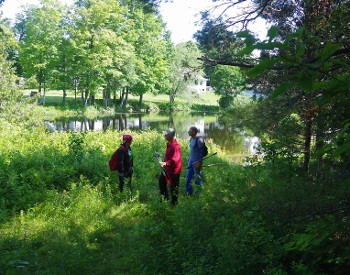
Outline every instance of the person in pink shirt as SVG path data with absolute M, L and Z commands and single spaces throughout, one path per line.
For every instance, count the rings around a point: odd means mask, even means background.
M 164 161 L 159 162 L 163 168 L 165 172 L 160 174 L 159 180 L 159 184 L 160 192 L 165 201 L 169 199 L 168 188 L 170 189 L 171 199 L 171 203 L 174 207 L 178 202 L 178 197 L 180 176 L 182 169 L 181 149 L 179 144 L 175 137 L 175 130 L 171 128 L 163 132 L 164 137 L 167 143 L 166 151 L 164 157 Z

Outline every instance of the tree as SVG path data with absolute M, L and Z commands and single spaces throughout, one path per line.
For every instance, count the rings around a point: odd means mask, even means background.
M 270 125 L 278 125 L 280 121 L 292 114 L 296 113 L 304 123 L 303 146 L 300 150 L 304 155 L 303 166 L 305 171 L 309 170 L 311 151 L 311 136 L 316 135 L 318 154 L 322 154 L 320 149 L 326 140 L 335 140 L 337 132 L 341 130 L 346 124 L 345 116 L 349 113 L 342 107 L 349 103 L 347 98 L 343 93 L 349 89 L 348 65 L 349 51 L 347 41 L 349 37 L 348 25 L 349 17 L 346 13 L 349 9 L 349 1 L 280 1 L 267 0 L 263 1 L 254 1 L 254 5 L 243 14 L 236 16 L 227 17 L 226 21 L 220 22 L 216 26 L 214 21 L 209 25 L 215 28 L 224 28 L 241 23 L 245 26 L 252 20 L 261 15 L 276 25 L 269 30 L 267 41 L 260 41 L 246 31 L 234 35 L 244 43 L 244 48 L 231 55 L 224 55 L 231 52 L 225 47 L 220 55 L 220 47 L 216 45 L 216 55 L 208 51 L 202 59 L 210 64 L 223 64 L 245 68 L 250 83 L 268 95 L 266 102 L 271 102 L 268 109 Z M 233 7 L 248 1 L 233 2 L 229 1 L 221 4 Z M 338 123 L 332 125 L 330 132 L 317 121 L 328 127 L 335 121 L 330 117 L 339 117 Z M 329 111 L 335 107 L 339 108 L 342 112 L 336 113 Z M 253 49 L 261 52 L 260 56 L 253 55 Z M 340 103 L 339 97 L 344 97 L 344 105 Z
M 211 86 L 214 90 L 216 94 L 220 95 L 219 105 L 224 108 L 229 107 L 234 97 L 242 91 L 245 85 L 244 77 L 239 68 L 244 64 L 252 67 L 253 61 L 246 58 L 238 58 L 237 54 L 244 46 L 243 41 L 232 32 L 226 29 L 221 18 L 216 21 L 207 18 L 202 29 L 195 34 L 195 38 L 199 42 L 199 46 L 202 52 L 206 54 L 205 59 L 207 61 L 215 59 L 225 60 L 225 62 L 220 62 L 220 64 L 213 66 L 208 62 L 206 62 L 205 71 L 210 80 Z M 230 64 L 231 59 L 233 58 L 237 59 Z
M 8 53 L 11 48 L 17 47 L 17 44 L 13 37 L 13 34 L 10 29 L 8 25 L 4 23 L 0 14 L 0 77 L 0 113 L 2 113 L 12 102 L 20 99 L 20 95 L 16 83 L 17 78 L 13 67 L 14 63 L 7 58 L 9 57 Z
M 131 94 L 139 96 L 139 108 L 141 108 L 143 96 L 147 91 L 155 94 L 159 93 L 162 86 L 162 82 L 166 79 L 167 73 L 168 60 L 169 58 L 167 54 L 170 41 L 166 36 L 164 24 L 162 20 L 157 14 L 144 12 L 144 9 L 137 4 L 131 3 L 129 6 L 129 18 L 133 23 L 132 42 L 134 46 L 135 55 L 137 62 L 135 67 L 136 77 L 128 88 Z
M 169 85 L 167 89 L 167 94 L 169 95 L 169 99 L 170 103 L 173 103 L 177 95 L 183 93 L 188 92 L 190 84 L 194 84 L 195 80 L 199 77 L 204 75 L 202 68 L 202 63 L 198 59 L 201 55 L 200 51 L 195 43 L 189 40 L 188 42 L 177 44 L 172 54 L 172 61 L 169 68 Z
M 245 82 L 243 76 L 240 71 L 239 67 L 235 67 L 220 65 L 216 65 L 213 69 L 210 74 L 211 86 L 216 94 L 220 95 L 219 106 L 225 108 L 229 107 L 234 97 L 242 91 L 245 86 Z
M 52 0 L 42 0 L 40 3 L 42 7 L 30 6 L 27 8 L 17 24 L 19 26 L 24 27 L 24 32 L 19 43 L 20 45 L 19 60 L 23 70 L 23 76 L 29 78 L 35 75 L 38 82 L 38 90 L 40 94 L 44 90 L 43 104 L 45 104 L 46 89 L 52 79 L 52 74 L 58 58 L 58 48 L 57 41 L 62 35 L 62 30 L 60 26 L 60 22 L 63 14 L 63 9 L 61 5 Z
M 53 68 L 52 77 L 52 88 L 63 91 L 62 104 L 64 105 L 66 101 L 67 91 L 74 89 L 75 93 L 75 100 L 76 98 L 76 83 L 73 60 L 74 62 L 74 50 L 71 43 L 72 31 L 73 27 L 71 15 L 71 7 L 67 6 L 64 6 L 64 11 L 60 23 L 61 36 L 57 38 L 57 58 Z
M 121 73 L 121 68 L 125 62 L 133 53 L 132 48 L 125 38 L 127 31 L 131 29 L 130 23 L 125 16 L 126 10 L 115 1 L 110 0 L 106 1 L 95 0 L 86 2 L 84 6 L 81 1 L 74 15 L 74 28 L 72 32 L 71 40 L 74 53 L 74 70 L 78 84 L 78 88 L 81 92 L 84 106 L 87 106 L 88 100 L 93 103 L 94 97 L 98 90 L 104 87 L 110 87 L 111 83 L 111 77 L 118 77 Z M 110 88 L 104 91 L 110 91 Z
M 0 13 L 0 121 L 5 121 L 7 125 L 10 125 L 9 122 L 18 121 L 20 117 L 23 117 L 24 113 L 22 107 L 21 101 L 23 96 L 19 91 L 19 80 L 15 73 L 16 73 L 14 63 L 10 58 L 9 53 L 16 51 L 13 49 L 17 49 L 18 45 L 10 28 L 8 22 L 3 21 Z

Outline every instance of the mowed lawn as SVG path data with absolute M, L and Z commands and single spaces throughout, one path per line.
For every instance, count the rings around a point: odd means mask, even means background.
M 181 104 L 190 102 L 198 104 L 209 105 L 217 106 L 218 104 L 219 96 L 212 92 L 208 92 L 203 94 L 188 94 L 176 97 L 175 102 Z M 63 93 L 62 91 L 54 90 L 50 90 L 46 92 L 45 102 L 49 105 L 59 105 L 62 103 Z M 146 93 L 143 97 L 143 102 L 145 103 L 149 102 L 158 103 L 162 102 L 164 103 L 169 102 L 169 96 L 164 94 L 155 95 L 151 93 Z M 68 91 L 67 93 L 66 102 L 74 102 L 75 98 L 74 91 Z M 24 96 L 30 96 L 30 93 L 36 91 L 33 89 L 28 89 L 23 91 Z M 129 100 L 139 100 L 139 96 L 129 95 Z M 96 101 L 102 99 L 102 93 L 98 93 L 95 97 Z M 78 101 L 81 100 L 81 96 L 79 92 L 76 97 Z

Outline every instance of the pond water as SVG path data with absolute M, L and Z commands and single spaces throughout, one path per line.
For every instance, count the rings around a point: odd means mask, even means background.
M 233 160 L 242 158 L 242 156 L 251 155 L 256 153 L 256 146 L 261 142 L 258 138 L 253 136 L 249 136 L 244 130 L 236 129 L 220 124 L 218 115 L 214 114 L 178 112 L 173 113 L 127 114 L 121 114 L 114 117 L 109 117 L 98 119 L 93 119 L 57 120 L 53 122 L 46 122 L 46 127 L 59 131 L 66 131 L 70 130 L 79 131 L 101 131 L 109 129 L 123 130 L 127 129 L 134 130 L 144 130 L 148 129 L 155 130 L 160 132 L 168 128 L 174 128 L 177 132 L 177 138 L 184 139 L 189 139 L 187 132 L 188 128 L 193 125 L 197 127 L 200 131 L 199 135 L 208 139 L 212 139 L 214 143 L 220 146 Z

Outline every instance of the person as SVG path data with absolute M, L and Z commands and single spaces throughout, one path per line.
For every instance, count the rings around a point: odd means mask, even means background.
M 159 163 L 164 169 L 165 173 L 161 173 L 159 179 L 159 184 L 160 192 L 164 200 L 168 200 L 169 198 L 167 185 L 169 186 L 171 198 L 171 203 L 174 207 L 178 202 L 178 196 L 179 188 L 180 176 L 182 169 L 181 149 L 179 144 L 175 137 L 175 130 L 171 128 L 167 129 L 169 130 L 163 131 L 164 137 L 167 142 L 166 151 L 164 157 L 164 161 L 160 161 Z
M 203 159 L 202 158 L 204 146 L 204 141 L 202 137 L 197 136 L 198 130 L 196 126 L 191 126 L 188 131 L 188 134 L 190 137 L 189 143 L 190 151 L 186 174 L 186 191 L 188 195 L 193 195 L 193 191 L 192 182 L 195 177 L 195 183 L 198 187 L 196 193 L 199 194 L 202 186 L 202 163 Z
M 118 157 L 118 161 L 117 168 L 119 179 L 119 188 L 120 192 L 123 192 L 123 189 L 126 182 L 126 178 L 129 178 L 129 187 L 131 192 L 132 190 L 131 182 L 133 171 L 133 159 L 131 146 L 133 139 L 131 135 L 125 134 L 124 134 L 122 139 L 123 139 L 122 143 L 117 150 Z

